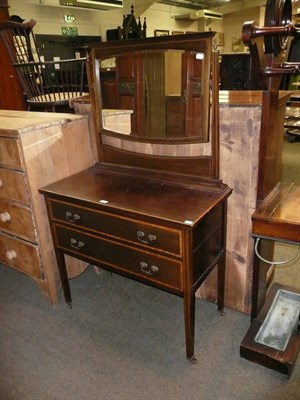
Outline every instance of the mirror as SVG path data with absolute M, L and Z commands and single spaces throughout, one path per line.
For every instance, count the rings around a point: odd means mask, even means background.
M 91 50 L 93 58 L 98 60 L 97 69 L 93 74 L 99 74 L 99 110 L 101 114 L 101 120 L 98 125 L 102 134 L 108 135 L 119 136 L 127 140 L 134 140 L 154 142 L 158 141 L 205 142 L 209 140 L 210 89 L 212 42 L 213 32 L 206 32 L 201 34 L 150 38 L 141 41 L 133 40 L 104 43 Z

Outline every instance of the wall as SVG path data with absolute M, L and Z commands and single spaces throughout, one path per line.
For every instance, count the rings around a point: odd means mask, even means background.
M 123 20 L 123 14 L 129 14 L 131 10 L 131 4 L 135 2 L 131 0 L 124 0 L 124 9 L 114 9 L 105 11 L 84 9 L 58 6 L 54 6 L 59 0 L 42 0 L 42 4 L 37 0 L 9 0 L 8 3 L 10 7 L 9 12 L 10 15 L 16 14 L 27 20 L 33 18 L 37 20 L 37 24 L 35 29 L 35 33 L 40 34 L 61 34 L 61 26 L 78 27 L 78 35 L 101 35 L 103 40 L 106 40 L 106 29 L 114 29 L 121 25 Z M 147 36 L 154 36 L 154 29 L 166 29 L 171 31 L 176 30 L 185 30 L 198 31 L 197 23 L 192 23 L 184 24 L 184 27 L 178 25 L 174 19 L 174 15 L 178 14 L 177 8 L 155 3 L 144 12 L 145 7 L 135 7 L 135 17 L 141 16 L 142 22 L 145 16 L 147 18 L 148 32 Z M 76 21 L 71 23 L 64 22 L 64 14 L 71 14 L 76 16 Z M 179 13 L 188 11 L 182 8 Z
M 237 12 L 225 14 L 223 18 L 224 36 L 224 52 L 228 53 L 233 51 L 233 42 L 239 40 L 241 37 L 241 33 L 242 27 L 245 21 L 254 21 L 258 25 L 264 25 L 264 19 L 265 7 L 255 7 L 245 10 L 241 10 Z M 244 47 L 242 44 L 241 48 L 235 51 L 244 51 Z
M 195 32 L 203 30 L 215 30 L 222 33 L 223 27 L 222 21 L 207 21 L 203 22 L 193 21 L 179 21 L 175 20 L 175 15 L 186 14 L 192 10 L 157 3 L 151 4 L 149 1 L 147 6 L 143 5 L 139 0 L 124 0 L 124 8 L 105 11 L 81 9 L 77 8 L 57 6 L 58 0 L 39 0 L 8 0 L 10 15 L 16 14 L 27 20 L 33 18 L 37 20 L 37 24 L 35 29 L 35 33 L 40 34 L 61 34 L 61 27 L 65 26 L 78 27 L 78 35 L 102 35 L 102 40 L 106 40 L 106 29 L 114 29 L 121 25 L 123 20 L 123 14 L 129 14 L 131 10 L 131 3 L 135 4 L 135 17 L 140 16 L 142 22 L 146 16 L 147 24 L 147 37 L 154 36 L 154 31 L 158 29 L 168 30 L 170 34 L 174 31 L 178 31 L 185 32 L 190 31 Z M 64 21 L 64 13 L 75 15 L 77 21 L 70 23 Z
M 78 35 L 96 36 L 103 35 L 102 23 L 101 22 L 107 18 L 104 11 L 79 9 L 57 6 L 59 7 L 52 6 L 53 2 L 49 3 L 45 0 L 41 5 L 38 0 L 32 1 L 9 0 L 8 3 L 10 7 L 9 12 L 10 15 L 16 14 L 27 20 L 33 18 L 37 20 L 37 24 L 35 28 L 35 34 L 61 34 L 61 27 L 69 26 L 78 28 Z M 120 10 L 113 10 L 109 12 L 109 20 L 113 24 L 120 24 Z M 64 14 L 71 14 L 76 16 L 76 21 L 71 23 L 66 23 L 64 20 Z
M 21 16 L 26 19 L 34 18 L 38 21 L 34 33 L 41 34 L 61 34 L 61 28 L 65 26 L 77 27 L 79 35 L 89 35 L 101 36 L 102 40 L 106 40 L 106 30 L 116 28 L 122 24 L 123 14 L 129 14 L 131 10 L 131 4 L 135 4 L 135 17 L 140 16 L 142 22 L 146 16 L 147 26 L 147 37 L 154 36 L 154 31 L 158 29 L 168 30 L 170 34 L 174 31 L 187 32 L 192 32 L 212 30 L 222 34 L 217 36 L 217 43 L 222 44 L 223 40 L 223 31 L 225 39 L 224 41 L 225 47 L 219 46 L 220 52 L 232 52 L 232 39 L 240 37 L 243 23 L 247 20 L 255 20 L 260 24 L 262 24 L 264 12 L 264 7 L 257 6 L 245 9 L 235 10 L 237 6 L 240 2 L 235 3 L 234 8 L 235 12 L 228 13 L 231 9 L 219 8 L 221 12 L 226 12 L 223 17 L 223 20 L 208 20 L 202 21 L 176 20 L 175 16 L 191 12 L 191 10 L 166 5 L 158 3 L 144 2 L 137 0 L 124 0 L 124 8 L 105 11 L 81 9 L 77 8 L 57 6 L 58 0 L 14 0 L 8 0 L 10 15 L 16 14 Z M 76 21 L 71 23 L 66 23 L 63 18 L 66 13 L 71 14 L 76 16 Z M 252 0 L 251 4 L 259 4 L 259 1 Z M 243 3 L 239 7 L 246 7 Z

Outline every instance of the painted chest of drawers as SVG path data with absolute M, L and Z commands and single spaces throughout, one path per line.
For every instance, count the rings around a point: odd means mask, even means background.
M 0 262 L 32 277 L 36 282 L 41 290 L 53 304 L 57 301 L 60 286 L 53 247 L 43 198 L 38 192 L 38 187 L 81 170 L 90 166 L 92 162 L 92 157 L 90 149 L 87 119 L 70 114 L 60 114 L 12 111 L 2 110 L 0 114 Z M 86 265 L 70 258 L 67 263 L 72 266 L 72 274 L 77 275 Z M 79 155 L 74 158 L 75 151 Z

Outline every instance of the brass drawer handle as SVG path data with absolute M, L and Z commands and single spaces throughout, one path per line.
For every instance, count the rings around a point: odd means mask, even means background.
M 150 244 L 155 241 L 157 240 L 157 236 L 153 234 L 149 234 L 147 235 L 142 231 L 140 230 L 136 232 L 137 234 L 137 238 L 141 243 Z
M 11 260 L 17 257 L 16 252 L 13 250 L 9 250 L 11 251 L 6 251 L 6 258 L 9 260 Z
M 3 187 L 3 183 L 1 179 L 0 180 L 0 188 Z
M 0 213 L 0 218 L 1 222 L 7 222 L 11 220 L 11 217 L 9 213 L 7 212 L 2 212 L 4 213 Z
M 144 273 L 149 274 L 147 275 L 152 275 L 158 272 L 159 270 L 159 268 L 158 267 L 154 265 L 148 266 L 148 264 L 144 262 L 140 262 L 140 270 Z
M 84 243 L 73 238 L 71 238 L 70 241 L 71 248 L 72 247 L 76 249 L 79 250 L 84 247 L 85 244 Z
M 76 214 L 77 213 L 73 214 L 70 211 L 66 211 L 65 215 L 65 219 L 70 222 L 75 223 L 81 219 L 80 215 Z

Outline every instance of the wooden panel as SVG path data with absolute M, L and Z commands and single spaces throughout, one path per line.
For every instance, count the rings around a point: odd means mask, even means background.
M 270 125 L 276 125 L 274 135 L 277 139 L 273 142 L 270 136 L 265 132 L 265 141 L 261 150 L 262 143 L 261 139 L 262 91 L 247 91 L 227 92 L 222 91 L 220 95 L 221 102 L 220 113 L 220 176 L 229 186 L 233 188 L 233 192 L 228 201 L 227 248 L 227 264 L 225 294 L 225 305 L 229 308 L 235 309 L 250 314 L 252 305 L 251 293 L 252 289 L 254 254 L 254 241 L 252 237 L 252 225 L 251 218 L 256 208 L 260 190 L 264 187 L 264 193 L 273 189 L 281 175 L 281 159 L 284 119 L 283 111 L 289 96 L 289 92 L 281 92 L 275 102 L 272 117 L 274 121 L 268 125 L 268 129 L 273 129 Z M 208 297 L 215 299 L 216 274 L 214 270 L 204 283 L 198 294 L 201 297 Z M 261 268 L 262 272 L 259 286 L 263 293 L 260 297 L 264 298 L 268 286 L 266 282 L 269 267 Z M 260 175 L 258 171 L 259 160 L 258 156 L 261 152 L 270 159 L 268 163 L 262 164 Z M 269 259 L 268 253 L 272 253 L 272 249 L 266 248 L 261 251 Z M 265 125 L 268 122 L 265 117 Z
M 117 162 L 123 165 L 127 165 L 139 167 L 144 166 L 142 167 L 153 169 L 180 173 L 185 174 L 191 174 L 206 177 L 211 174 L 211 157 L 189 157 L 173 158 L 167 157 L 149 156 L 141 154 L 127 152 L 105 146 L 102 147 L 103 162 Z
M 227 218 L 227 243 L 226 262 L 225 307 L 249 313 L 251 309 L 251 287 L 253 268 L 254 242 L 251 236 L 252 227 L 251 218 L 256 206 L 256 200 L 258 176 L 257 171 L 260 133 L 261 105 L 247 107 L 238 105 L 232 106 L 221 106 L 220 111 L 220 178 L 234 189 L 228 201 Z M 217 275 L 216 271 L 212 271 L 198 292 L 197 296 L 215 300 Z M 243 94 L 240 99 L 243 103 Z
M 207 237 L 199 246 L 196 250 L 193 255 L 194 269 L 194 277 L 195 287 L 200 280 L 201 284 L 204 278 L 205 279 L 208 274 L 212 269 L 215 264 L 217 258 L 221 256 L 222 252 L 222 246 L 223 234 L 222 227 L 221 225 L 207 235 Z
M 149 156 L 154 155 L 152 156 L 171 157 L 173 158 L 178 157 L 182 157 L 189 158 L 187 157 L 211 156 L 211 148 L 210 144 L 206 143 L 179 143 L 175 140 L 170 140 L 169 142 L 157 143 L 138 142 L 130 140 L 124 135 L 124 138 L 116 137 L 104 134 L 102 134 L 101 137 L 103 145 L 105 145 L 130 152 L 143 154 Z M 191 170 L 191 175 L 193 172 Z M 194 173 L 198 170 L 194 171 Z
M 27 132 L 21 138 L 28 179 L 30 186 L 33 212 L 39 237 L 39 245 L 43 260 L 43 266 L 48 285 L 48 295 L 53 303 L 57 302 L 59 280 L 57 268 L 53 268 L 56 264 L 48 222 L 47 213 L 43 197 L 38 193 L 38 188 L 46 184 L 53 182 L 70 174 L 75 173 L 91 165 L 93 161 L 90 145 L 88 127 L 86 118 L 72 119 L 72 116 L 68 115 L 68 120 L 64 121 L 65 114 L 60 114 L 62 123 L 56 122 L 53 126 L 45 124 L 38 129 L 33 129 Z M 68 266 L 71 278 L 81 273 L 87 266 L 86 264 L 74 259 L 69 259 Z M 34 124 L 34 118 L 35 114 L 38 120 L 42 115 L 46 121 L 47 113 L 28 113 L 31 117 L 31 123 Z M 43 174 L 39 173 L 43 165 Z
M 219 226 L 222 220 L 222 205 L 220 205 L 217 207 L 211 212 L 206 215 L 197 226 L 193 233 L 193 247 L 196 248 L 206 239 L 208 235 Z

